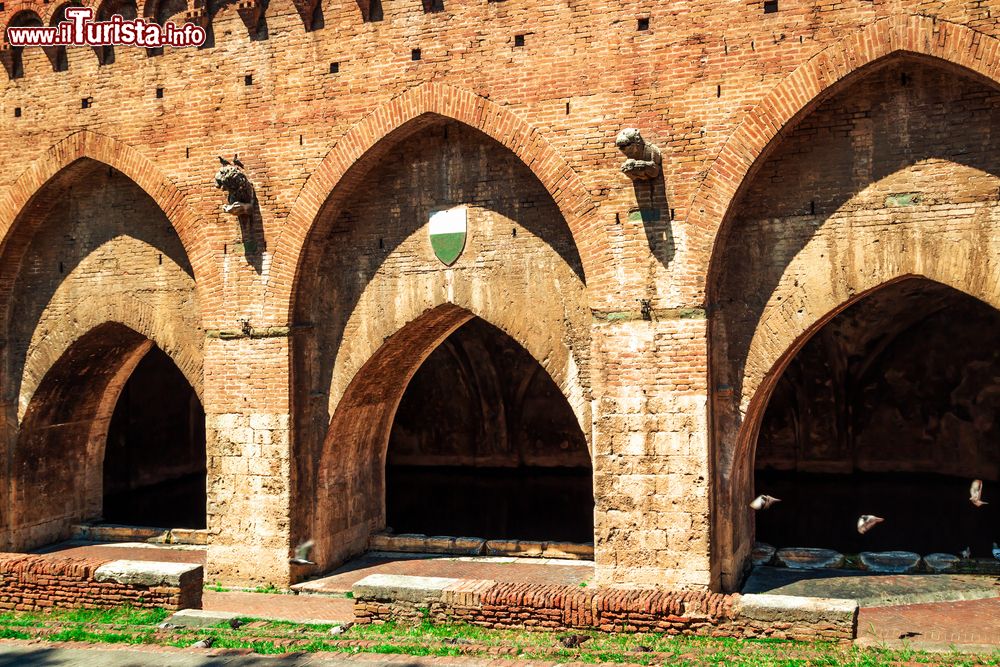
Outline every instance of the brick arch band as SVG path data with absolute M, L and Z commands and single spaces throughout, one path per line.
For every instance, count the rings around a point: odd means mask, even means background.
M 302 539 L 312 538 L 316 545 L 313 559 L 324 568 L 336 566 L 349 556 L 365 551 L 370 535 L 385 525 L 385 464 L 387 447 L 397 408 L 413 376 L 432 352 L 457 329 L 476 317 L 497 326 L 526 350 L 533 346 L 520 335 L 504 329 L 502 321 L 490 321 L 490 314 L 447 301 L 425 310 L 389 335 L 353 376 L 337 404 L 324 438 L 321 455 L 317 463 L 315 489 L 302 498 L 305 504 L 296 530 Z M 580 422 L 581 429 L 586 435 L 589 413 L 576 379 L 566 377 L 566 369 L 547 368 L 542 364 L 543 371 L 555 382 Z M 546 360 L 557 355 L 548 353 Z
M 34 350 L 26 361 L 19 394 L 23 397 L 18 409 L 18 417 L 23 417 L 27 404 L 46 375 L 73 344 L 86 336 L 89 332 L 106 323 L 118 323 L 139 334 L 161 350 L 171 359 L 191 386 L 200 401 L 204 402 L 201 344 L 203 339 L 200 330 L 191 331 L 189 335 L 183 337 L 158 325 L 157 315 L 154 308 L 147 302 L 127 295 L 117 295 L 109 297 L 99 297 L 95 303 L 93 299 L 72 309 L 64 318 L 65 326 L 49 333 L 31 346 Z
M 697 292 L 689 295 L 691 302 L 711 301 L 715 275 L 720 271 L 723 232 L 734 202 L 772 151 L 800 120 L 874 64 L 894 55 L 912 55 L 930 57 L 997 85 L 1000 80 L 1000 40 L 962 25 L 923 16 L 900 14 L 878 20 L 820 51 L 786 77 L 758 104 L 750 111 L 725 144 L 696 192 L 689 208 L 687 266 L 682 270 L 694 279 L 682 283 L 696 285 Z
M 184 195 L 155 164 L 131 146 L 105 135 L 83 130 L 69 136 L 54 145 L 19 176 L 0 199 L 0 256 L 6 260 L 0 270 L 0 310 L 5 310 L 12 286 L 11 275 L 19 262 L 7 260 L 12 250 L 17 253 L 30 238 L 32 222 L 43 216 L 32 215 L 32 209 L 50 209 L 56 203 L 39 203 L 39 193 L 64 170 L 80 160 L 89 159 L 108 165 L 127 177 L 155 201 L 178 236 L 194 274 L 196 295 L 203 309 L 207 307 L 206 291 L 213 282 L 210 277 L 213 271 L 207 241 L 197 227 L 198 221 Z
M 606 261 L 609 245 L 596 216 L 596 208 L 579 176 L 538 130 L 508 109 L 471 92 L 440 83 L 426 83 L 409 90 L 376 109 L 347 131 L 305 183 L 294 204 L 276 242 L 268 281 L 269 317 L 278 320 L 291 316 L 306 247 L 317 220 L 338 191 L 356 184 L 362 176 L 355 167 L 362 162 L 367 165 L 387 154 L 393 145 L 428 123 L 442 119 L 458 121 L 484 133 L 514 153 L 539 180 L 552 197 L 569 228 L 580 256 L 588 286 L 592 286 L 611 273 L 611 263 Z

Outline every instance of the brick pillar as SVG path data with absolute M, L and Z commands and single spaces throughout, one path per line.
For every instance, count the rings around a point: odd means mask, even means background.
M 289 364 L 287 333 L 270 331 L 260 336 L 210 331 L 205 346 L 205 401 L 208 472 L 207 476 L 209 541 L 206 582 L 288 585 L 290 544 L 289 531 L 290 484 L 288 372 Z
M 594 421 L 595 533 L 597 583 L 612 586 L 705 589 L 712 585 L 709 552 L 709 466 L 707 397 L 706 322 L 700 310 L 655 314 L 651 322 L 628 314 L 602 318 L 595 323 L 593 340 L 596 377 Z

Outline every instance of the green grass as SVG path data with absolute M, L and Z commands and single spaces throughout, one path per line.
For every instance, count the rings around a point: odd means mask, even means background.
M 0 613 L 0 639 L 40 639 L 53 642 L 83 642 L 117 644 L 144 644 L 186 647 L 208 636 L 215 638 L 214 649 L 249 649 L 264 656 L 298 652 L 371 653 L 423 656 L 477 656 L 490 659 L 504 657 L 564 662 L 693 665 L 718 665 L 742 667 L 787 667 L 792 665 L 862 667 L 900 663 L 956 666 L 1000 665 L 1000 654 L 972 656 L 955 652 L 930 654 L 905 645 L 902 649 L 860 648 L 850 645 L 816 642 L 808 643 L 771 639 L 738 640 L 729 638 L 688 637 L 656 634 L 613 634 L 590 631 L 574 631 L 591 637 L 579 648 L 567 649 L 558 641 L 562 633 L 497 630 L 462 624 L 434 625 L 427 619 L 415 626 L 396 623 L 352 627 L 345 635 L 330 636 L 331 624 L 315 625 L 241 618 L 246 624 L 234 631 L 226 621 L 209 628 L 157 629 L 169 614 L 165 611 L 124 607 L 110 610 L 56 610 L 49 613 Z
M 286 591 L 277 587 L 272 584 L 269 584 L 265 586 L 258 586 L 249 592 L 270 594 L 275 594 L 286 593 Z

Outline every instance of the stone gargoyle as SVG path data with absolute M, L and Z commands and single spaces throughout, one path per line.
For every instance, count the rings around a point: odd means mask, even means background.
M 228 202 L 222 209 L 227 213 L 239 216 L 243 216 L 252 214 L 255 198 L 255 192 L 251 182 L 237 154 L 231 162 L 219 156 L 221 167 L 214 178 L 217 188 L 224 190 L 227 194 Z
M 662 158 L 659 148 L 654 145 L 645 142 L 637 128 L 627 128 L 620 131 L 616 138 L 616 145 L 627 158 L 621 167 L 621 171 L 633 180 L 649 180 L 658 176 L 661 170 Z

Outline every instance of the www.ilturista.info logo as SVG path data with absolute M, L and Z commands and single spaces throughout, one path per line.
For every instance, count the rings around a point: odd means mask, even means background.
M 120 15 L 114 15 L 107 21 L 93 21 L 94 12 L 92 8 L 82 7 L 70 7 L 65 10 L 66 19 L 53 27 L 7 27 L 7 42 L 14 47 L 37 46 L 102 46 L 115 45 L 143 47 L 147 48 L 201 46 L 206 41 L 206 30 L 200 26 L 188 23 L 180 27 L 169 21 L 161 25 L 140 19 L 126 20 Z

